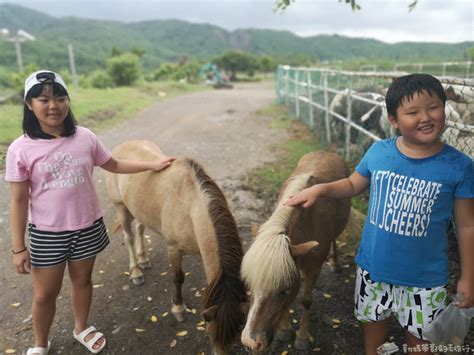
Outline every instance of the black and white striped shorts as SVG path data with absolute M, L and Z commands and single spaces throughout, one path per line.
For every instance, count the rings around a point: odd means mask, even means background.
M 43 268 L 58 265 L 68 260 L 76 261 L 93 257 L 100 253 L 108 245 L 109 240 L 103 218 L 99 218 L 89 227 L 74 231 L 66 231 L 54 232 L 38 230 L 35 225 L 30 223 L 28 227 L 30 261 L 32 266 L 36 268 Z

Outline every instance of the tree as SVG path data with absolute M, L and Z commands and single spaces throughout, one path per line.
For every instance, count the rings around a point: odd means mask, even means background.
M 294 2 L 297 0 L 276 0 L 275 3 L 275 9 L 278 11 L 282 11 L 284 10 Z M 339 2 L 343 2 L 343 1 L 347 4 L 351 4 L 350 5 L 353 11 L 360 10 L 361 6 L 357 3 L 357 0 L 343 0 L 339 0 Z M 416 6 L 418 2 L 418 0 L 414 0 L 408 5 L 409 11 L 412 11 Z
M 274 59 L 272 57 L 265 55 L 266 56 L 261 56 L 259 59 L 259 68 L 262 72 L 266 73 L 273 72 L 277 69 L 278 66 Z
M 240 51 L 226 51 L 223 55 L 212 60 L 213 63 L 227 71 L 231 73 L 230 80 L 235 82 L 237 79 L 237 71 L 243 71 L 248 72 L 249 76 L 253 76 L 259 65 L 257 58 L 253 55 L 249 53 Z
M 107 62 L 108 73 L 114 82 L 115 85 L 119 86 L 123 86 L 130 85 L 138 79 L 140 75 L 139 62 L 139 58 L 135 55 L 131 53 L 126 53 L 121 55 L 110 58 Z
M 472 61 L 474 61 L 474 47 L 471 47 L 466 50 L 466 54 L 467 60 Z

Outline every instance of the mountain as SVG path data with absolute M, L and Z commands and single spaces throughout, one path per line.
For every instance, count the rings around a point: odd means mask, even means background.
M 0 28 L 8 28 L 12 34 L 20 28 L 34 35 L 37 40 L 21 43 L 24 64 L 35 63 L 40 67 L 50 67 L 58 70 L 68 68 L 68 43 L 73 45 L 77 68 L 80 73 L 103 67 L 113 47 L 126 51 L 137 49 L 144 50 L 142 61 L 144 67 L 150 69 L 155 68 L 164 61 L 176 61 L 185 57 L 207 60 L 219 55 L 228 50 L 234 49 L 273 56 L 283 63 L 295 57 L 303 57 L 315 60 L 343 60 L 354 59 L 416 61 L 458 61 L 463 59 L 468 48 L 474 46 L 474 42 L 466 42 L 454 44 L 438 43 L 404 43 L 388 44 L 377 40 L 364 38 L 352 38 L 336 35 L 321 35 L 310 37 L 300 37 L 288 31 L 252 29 L 242 29 L 230 31 L 208 24 L 197 24 L 176 20 L 159 20 L 130 23 L 84 19 L 72 17 L 57 18 L 13 4 L 0 4 Z M 14 47 L 11 43 L 0 41 L 0 66 L 16 69 L 16 55 Z

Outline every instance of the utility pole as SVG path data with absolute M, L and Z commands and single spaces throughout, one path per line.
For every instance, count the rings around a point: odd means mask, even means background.
M 27 41 L 34 41 L 35 37 L 23 30 L 18 30 L 16 35 L 10 35 L 10 31 L 3 27 L 0 31 L 0 38 L 4 39 L 8 42 L 14 43 L 16 51 L 17 63 L 21 74 L 24 70 L 21 49 L 21 43 Z
M 72 79 L 74 87 L 78 88 L 78 83 L 75 65 L 74 55 L 73 51 L 73 47 L 72 44 L 69 44 L 68 47 L 69 56 Z

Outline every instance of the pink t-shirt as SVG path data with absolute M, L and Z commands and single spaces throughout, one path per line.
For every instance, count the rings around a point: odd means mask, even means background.
M 94 186 L 92 177 L 94 166 L 101 166 L 111 158 L 111 154 L 91 130 L 78 126 L 74 136 L 51 139 L 32 139 L 25 135 L 18 138 L 10 145 L 7 152 L 5 180 L 12 182 L 19 182 L 28 180 L 30 184 L 30 210 L 29 219 L 39 230 L 54 231 L 76 230 L 86 228 L 103 215 Z

